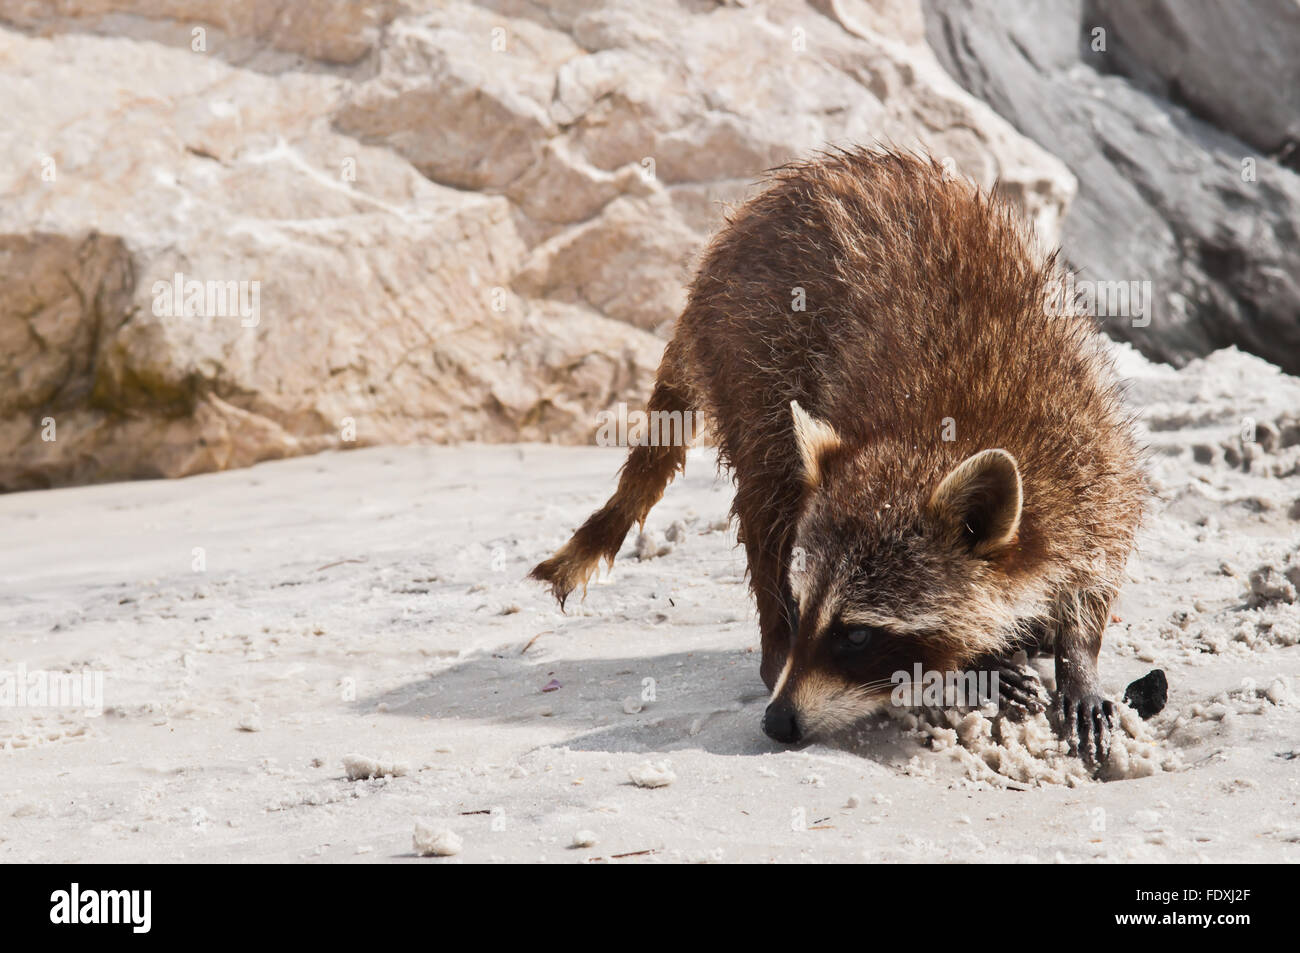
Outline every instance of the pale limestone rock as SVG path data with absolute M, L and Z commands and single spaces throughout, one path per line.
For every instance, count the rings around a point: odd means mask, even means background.
M 0 490 L 132 477 L 178 476 L 318 450 L 384 442 L 545 440 L 591 442 L 599 409 L 646 398 L 666 332 L 681 309 L 693 265 L 728 204 L 742 201 L 764 169 L 824 147 L 886 141 L 931 151 L 987 187 L 998 177 L 1050 239 L 1074 187 L 1061 165 L 956 86 L 925 48 L 916 0 L 793 0 L 696 8 L 639 0 L 533 3 L 204 0 L 0 0 L 0 261 L 6 268 L 0 312 Z M 167 314 L 177 273 L 192 282 L 217 313 Z M 205 28 L 205 50 L 191 44 L 194 27 Z
M 241 55 L 259 45 L 331 63 L 349 64 L 371 52 L 383 26 L 391 20 L 400 7 L 398 0 L 53 0 L 0 0 L 0 21 L 22 28 L 47 32 L 62 29 L 124 34 L 192 47 L 196 27 L 214 31 L 203 39 L 209 51 L 218 55 L 235 40 Z

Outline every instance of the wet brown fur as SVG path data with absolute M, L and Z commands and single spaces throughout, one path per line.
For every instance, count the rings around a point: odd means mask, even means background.
M 770 689 L 780 680 L 806 704 L 813 684 L 846 684 L 817 650 L 821 629 L 847 607 L 863 606 L 906 623 L 880 654 L 890 665 L 915 659 L 941 670 L 1033 640 L 1056 649 L 1061 688 L 1080 696 L 1097 692 L 1095 659 L 1143 508 L 1146 488 L 1131 430 L 1090 318 L 1048 315 L 1044 304 L 1059 273 L 1053 257 L 1036 253 L 1032 236 L 1011 207 L 976 190 L 932 161 L 885 151 L 860 150 L 827 155 L 772 171 L 764 191 L 735 212 L 707 250 L 662 362 L 648 410 L 704 411 L 738 486 L 733 506 L 758 608 L 763 654 L 761 673 Z M 685 447 L 633 447 L 612 498 L 553 556 L 531 571 L 561 600 L 590 577 L 602 557 L 612 561 L 633 522 L 642 522 L 685 459 Z M 964 460 L 990 447 L 1008 451 L 1018 470 L 1024 502 L 1011 540 L 975 554 L 966 528 L 936 510 L 935 489 Z M 792 400 L 824 427 L 811 469 L 800 454 L 791 411 Z M 796 540 L 810 563 L 801 574 L 787 573 Z M 851 711 L 842 686 L 822 698 L 821 705 Z M 790 596 L 800 605 L 800 631 L 790 631 Z M 792 310 L 796 289 L 803 289 L 806 310 Z M 955 429 L 955 441 L 941 439 L 947 419 Z

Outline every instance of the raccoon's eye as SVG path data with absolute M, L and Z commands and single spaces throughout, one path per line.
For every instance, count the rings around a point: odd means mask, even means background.
M 876 630 L 869 628 L 856 628 L 848 631 L 846 638 L 848 644 L 851 648 L 858 649 L 863 648 L 871 642 L 876 634 Z

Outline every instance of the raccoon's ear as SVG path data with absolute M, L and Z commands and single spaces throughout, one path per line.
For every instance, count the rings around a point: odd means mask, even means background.
M 839 436 L 829 424 L 811 416 L 795 401 L 791 401 L 794 438 L 801 458 L 804 480 L 810 486 L 816 486 L 821 479 L 820 460 L 823 454 L 840 446 Z
M 967 539 L 975 556 L 991 555 L 1014 541 L 1019 527 L 1022 505 L 1022 487 L 1016 459 L 1003 449 L 989 449 L 975 454 L 962 462 L 945 477 L 930 498 L 929 509 L 932 516 Z

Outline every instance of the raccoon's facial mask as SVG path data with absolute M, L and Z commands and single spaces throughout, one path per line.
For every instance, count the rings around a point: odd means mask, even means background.
M 763 728 L 774 739 L 789 743 L 850 724 L 886 706 L 898 672 L 910 674 L 918 662 L 925 670 L 948 671 L 958 661 L 951 638 L 935 638 L 953 625 L 945 606 L 958 604 L 991 561 L 1016 544 L 1024 500 L 1017 461 L 1006 450 L 992 449 L 974 454 L 951 469 L 922 503 L 913 523 L 895 523 L 889 533 L 864 541 L 830 522 L 820 497 L 812 492 L 787 575 L 793 587 L 785 608 L 792 638 L 786 665 L 776 681 Z M 805 484 L 811 490 L 824 489 L 826 455 L 843 447 L 834 429 L 791 402 L 792 426 Z M 838 554 L 808 540 L 844 539 L 853 545 L 853 556 L 837 570 L 830 566 Z M 924 601 L 908 597 L 909 591 L 927 595 Z M 818 557 L 808 563 L 810 546 Z
M 894 672 L 909 670 L 919 648 L 916 640 L 867 621 L 846 607 L 822 608 L 830 602 L 825 598 L 804 602 L 808 615 L 802 619 L 799 601 L 792 595 L 787 599 L 786 611 L 794 635 L 787 663 L 776 684 L 764 720 L 764 731 L 775 740 L 790 744 L 846 726 L 884 707 L 894 685 Z
M 879 648 L 890 635 L 885 628 L 867 621 L 844 621 L 836 619 L 821 636 L 832 642 L 832 648 L 835 653 L 847 657 L 863 653 L 874 646 Z M 798 638 L 800 623 L 799 601 L 792 595 L 787 598 L 786 612 L 790 623 L 790 631 Z

